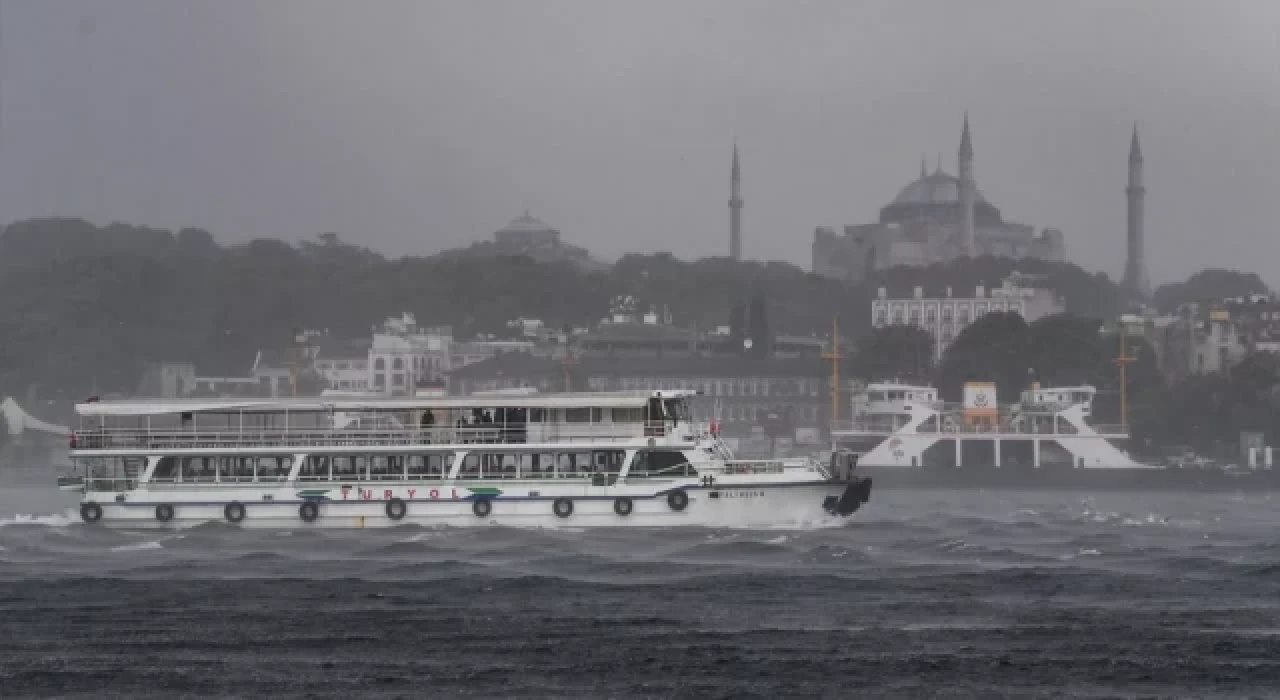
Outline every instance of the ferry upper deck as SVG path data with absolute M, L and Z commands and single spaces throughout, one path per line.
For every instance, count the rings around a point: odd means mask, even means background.
M 709 426 L 691 424 L 688 400 L 696 391 L 661 391 L 527 395 L 484 395 L 448 397 L 366 398 L 208 399 L 88 401 L 75 406 L 81 422 L 72 435 L 72 450 L 214 449 L 375 445 L 503 443 L 544 444 L 571 442 L 634 442 L 650 438 L 691 443 L 708 432 Z

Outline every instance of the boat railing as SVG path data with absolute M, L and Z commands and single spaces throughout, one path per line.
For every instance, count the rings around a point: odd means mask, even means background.
M 124 478 L 113 478 L 91 477 L 83 479 L 84 490 L 88 492 L 117 492 L 133 490 L 137 484 L 136 479 Z
M 73 432 L 71 449 L 84 450 L 107 449 L 206 449 L 272 447 L 372 446 L 393 445 L 524 444 L 575 442 L 620 442 L 634 440 L 649 432 L 639 424 L 567 424 L 532 424 L 521 426 L 452 427 L 401 429 L 341 429 L 303 428 L 211 431 L 197 430 L 103 429 Z
M 988 422 L 943 421 L 940 425 L 931 419 L 919 425 L 914 431 L 919 434 L 1004 435 L 1046 436 L 1060 435 L 1067 436 L 1079 434 L 1075 426 L 1065 422 L 1061 425 L 1055 425 L 1055 421 L 1010 421 Z M 856 422 L 839 424 L 832 431 L 838 434 L 888 436 L 901 429 L 905 424 L 896 426 L 880 422 Z M 1096 425 L 1090 427 L 1102 437 L 1121 437 L 1127 435 L 1127 430 L 1117 425 Z
M 785 471 L 786 465 L 782 460 L 732 460 L 726 462 L 722 470 L 724 474 L 777 474 Z

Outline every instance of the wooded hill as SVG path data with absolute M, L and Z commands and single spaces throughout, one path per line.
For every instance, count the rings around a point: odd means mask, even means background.
M 657 308 L 668 307 L 678 325 L 727 326 L 732 308 L 762 298 L 770 330 L 776 334 L 829 335 L 833 316 L 839 313 L 842 334 L 859 337 L 868 331 L 870 299 L 881 285 L 894 294 L 909 294 L 916 285 L 937 294 L 950 285 L 957 295 L 970 294 L 975 285 L 995 286 L 1013 270 L 1038 276 L 1066 299 L 1067 310 L 1087 318 L 1106 318 L 1125 306 L 1126 299 L 1105 275 L 1087 272 L 1073 265 L 985 258 L 923 268 L 885 270 L 863 285 L 822 278 L 788 263 L 735 262 L 723 257 L 684 262 L 669 254 L 625 255 L 606 273 L 584 273 L 568 264 L 536 264 L 526 258 L 387 257 L 327 234 L 295 244 L 265 238 L 240 245 L 220 246 L 208 232 L 191 228 L 175 232 L 118 224 L 100 228 L 78 219 L 40 219 L 13 223 L 0 236 L 0 394 L 45 396 L 133 390 L 147 361 L 192 360 L 203 374 L 244 374 L 258 349 L 286 346 L 295 329 L 317 329 L 348 337 L 367 337 L 372 323 L 407 310 L 425 324 L 453 325 L 455 337 L 507 332 L 506 322 L 519 317 L 541 319 L 551 326 L 592 326 L 607 314 L 609 299 L 625 293 Z M 1213 279 L 1215 292 L 1232 286 L 1229 280 Z

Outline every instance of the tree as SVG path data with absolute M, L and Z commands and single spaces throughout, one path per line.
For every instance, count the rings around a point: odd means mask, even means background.
M 993 312 L 985 315 L 961 331 L 946 352 L 938 373 L 937 385 L 940 395 L 951 401 L 959 401 L 962 397 L 964 383 L 968 381 L 995 381 L 999 397 L 1006 397 L 1019 394 L 1026 384 L 1030 359 L 1023 352 L 1027 325 L 1019 314 L 1008 312 Z
M 853 355 L 851 368 L 855 375 L 873 381 L 895 378 L 914 381 L 927 381 L 932 377 L 934 368 L 934 340 L 931 334 L 915 326 L 903 325 L 891 325 L 875 329 L 860 340 Z
M 1170 313 L 1174 311 L 1182 304 L 1191 302 L 1219 301 L 1229 298 L 1247 297 L 1255 294 L 1270 295 L 1270 290 L 1257 274 L 1223 269 L 1211 268 L 1195 273 L 1184 282 L 1165 285 L 1158 288 L 1154 294 L 1154 302 L 1160 310 Z

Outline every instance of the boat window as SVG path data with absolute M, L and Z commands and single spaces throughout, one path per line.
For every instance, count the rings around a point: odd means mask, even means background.
M 619 472 L 621 468 L 625 454 L 623 450 L 598 450 L 593 453 L 594 471 L 597 473 L 608 473 L 615 474 Z
M 183 457 L 180 466 L 180 480 L 184 482 L 213 482 L 215 478 L 215 467 L 213 458 L 203 457 Z
M 554 454 L 550 453 L 539 453 L 522 455 L 522 464 L 525 464 L 525 458 L 527 458 L 527 467 L 522 467 L 522 475 L 526 478 L 548 478 L 554 475 L 556 458 Z
M 529 411 L 529 423 L 544 423 L 547 419 L 547 413 L 545 408 L 531 408 Z
M 308 456 L 302 466 L 298 478 L 301 481 L 309 481 L 328 480 L 330 477 L 330 464 L 329 457 L 325 456 Z
M 352 480 L 361 478 L 364 475 L 358 469 L 356 458 L 347 456 L 334 456 L 332 459 L 332 475 L 334 479 L 343 480 Z
M 571 458 L 572 470 L 573 475 L 586 475 L 592 473 L 593 467 L 591 452 L 581 452 L 568 455 Z
M 404 458 L 398 455 L 375 455 L 370 458 L 370 475 L 371 479 L 394 480 L 404 479 Z
M 569 408 L 565 410 L 565 422 L 574 423 L 601 422 L 603 418 L 603 409 L 599 408 Z
M 292 468 L 292 457 L 269 456 L 257 458 L 255 477 L 257 481 L 282 481 L 286 479 Z
M 633 467 L 629 474 L 633 476 L 648 476 L 692 474 L 696 473 L 687 463 L 687 459 L 682 452 L 669 450 L 645 450 L 637 453 Z
M 145 465 L 145 458 L 106 457 L 104 458 L 77 458 L 73 463 L 77 470 L 84 472 L 86 488 L 95 491 L 120 491 L 134 488 L 137 478 Z
M 643 408 L 638 407 L 634 408 L 612 408 L 612 421 L 615 423 L 640 423 L 644 421 L 644 416 L 645 412 Z
M 475 479 L 481 477 L 480 468 L 480 458 L 478 454 L 474 453 L 470 453 L 464 459 L 460 468 L 458 477 Z
M 162 457 L 159 461 L 152 475 L 152 482 L 172 482 L 177 479 L 179 462 L 177 458 L 173 457 Z

